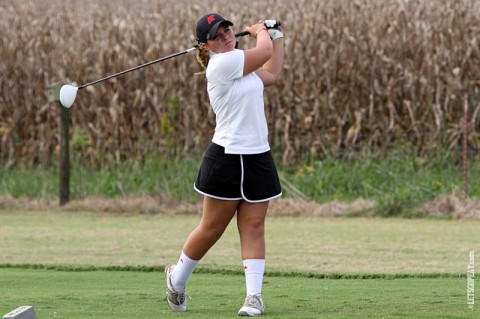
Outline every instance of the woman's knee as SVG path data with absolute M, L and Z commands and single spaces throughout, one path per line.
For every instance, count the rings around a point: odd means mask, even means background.
M 199 226 L 199 230 L 206 236 L 213 239 L 218 239 L 222 236 L 228 225 L 201 222 Z
M 240 220 L 237 226 L 239 231 L 242 235 L 253 236 L 263 236 L 264 232 L 264 225 L 265 221 L 264 218 L 256 217 L 254 218 L 248 218 Z

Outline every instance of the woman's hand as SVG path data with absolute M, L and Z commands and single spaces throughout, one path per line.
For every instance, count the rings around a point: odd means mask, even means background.
M 258 23 L 250 26 L 247 26 L 246 31 L 248 31 L 249 32 L 251 37 L 256 38 L 257 38 L 257 36 L 260 32 L 264 32 L 261 30 L 264 30 L 268 35 L 268 32 L 265 26 L 263 21 L 262 21 Z

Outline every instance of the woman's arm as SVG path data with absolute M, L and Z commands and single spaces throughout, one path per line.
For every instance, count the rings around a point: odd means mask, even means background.
M 255 71 L 262 81 L 265 87 L 270 86 L 276 84 L 280 76 L 283 64 L 284 56 L 284 51 L 283 38 L 279 38 L 273 41 L 273 53 L 271 57 L 262 67 Z
M 244 61 L 244 70 L 243 74 L 245 75 L 255 71 L 260 68 L 265 64 L 272 58 L 273 48 L 272 42 L 266 29 L 263 22 L 247 27 L 247 31 L 249 32 L 252 37 L 256 38 L 256 44 L 255 48 L 244 51 L 245 60 Z

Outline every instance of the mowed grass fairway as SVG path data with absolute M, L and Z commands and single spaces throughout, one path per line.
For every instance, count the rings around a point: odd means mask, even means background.
M 241 275 L 193 274 L 188 292 L 191 297 L 188 301 L 189 308 L 187 313 L 173 313 L 168 307 L 164 299 L 164 281 L 160 272 L 101 271 L 72 272 L 25 269 L 0 269 L 0 291 L 1 295 L 0 308 L 5 313 L 18 305 L 34 305 L 39 318 L 230 318 L 234 318 L 244 299 L 244 279 Z M 465 280 L 461 278 L 411 278 L 384 280 L 378 279 L 373 280 L 345 279 L 334 280 L 293 277 L 266 277 L 263 294 L 266 301 L 267 317 L 274 318 L 476 318 L 479 312 L 468 310 L 465 300 Z
M 199 220 L 199 216 L 128 215 L 81 212 L 40 212 L 0 211 L 0 316 L 21 305 L 33 305 L 39 318 L 219 318 L 234 317 L 244 298 L 244 286 L 236 227 L 234 220 L 222 238 L 200 264 L 189 285 L 189 311 L 185 314 L 171 313 L 164 300 L 163 265 L 176 262 L 184 240 Z M 275 318 L 478 318 L 477 304 L 471 311 L 467 304 L 467 285 L 466 272 L 470 251 L 478 250 L 478 221 L 426 219 L 395 219 L 278 217 L 267 219 L 267 270 L 264 289 L 268 317 Z

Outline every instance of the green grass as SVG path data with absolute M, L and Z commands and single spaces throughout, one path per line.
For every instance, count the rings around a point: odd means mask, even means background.
M 453 155 L 445 154 L 439 154 L 429 160 L 394 153 L 382 158 L 356 157 L 345 160 L 338 160 L 328 159 L 305 165 L 291 171 L 287 178 L 303 193 L 309 197 L 321 202 L 332 200 L 353 200 L 360 198 L 375 199 L 380 205 L 376 213 L 381 216 L 401 215 L 408 216 L 412 213 L 412 207 L 420 203 L 431 200 L 442 194 L 462 193 L 463 172 L 462 167 Z M 470 160 L 468 189 L 470 197 L 480 197 L 480 167 L 478 163 Z
M 187 158 L 178 159 L 156 156 L 145 160 L 143 164 L 137 162 L 118 165 L 114 163 L 105 164 L 101 169 L 91 169 L 88 164 L 78 160 L 72 161 L 71 168 L 70 187 L 71 199 L 78 199 L 96 196 L 111 198 L 118 197 L 153 196 L 162 196 L 180 201 L 194 202 L 197 198 L 192 186 L 196 178 L 197 171 L 200 161 Z M 59 190 L 59 169 L 56 165 L 48 168 L 19 168 L 11 170 L 0 167 L 0 194 L 5 194 L 17 198 L 25 197 L 37 199 L 48 198 L 57 198 Z
M 269 271 L 309 271 L 318 274 L 384 274 L 443 273 L 464 274 L 468 252 L 476 249 L 473 239 L 478 237 L 479 221 L 426 219 L 324 218 L 268 217 L 266 225 L 266 237 Z M 185 239 L 199 221 L 200 216 L 126 215 L 80 212 L 40 212 L 0 211 L 0 264 L 56 264 L 106 266 L 150 266 L 163 265 L 176 261 Z M 222 238 L 202 261 L 203 266 L 241 270 L 240 248 L 236 223 L 233 219 Z
M 237 275 L 207 274 L 194 274 L 189 284 L 188 313 L 173 313 L 165 303 L 163 274 L 159 272 L 125 272 L 112 271 L 70 272 L 24 269 L 0 269 L 0 310 L 6 313 L 20 305 L 33 305 L 39 318 L 67 318 L 71 319 L 98 318 L 234 318 L 244 299 L 244 277 Z M 478 313 L 477 309 L 469 310 L 465 298 L 466 284 L 465 278 L 411 278 L 384 280 L 351 280 L 313 279 L 298 277 L 265 277 L 263 292 L 267 313 L 266 318 L 474 318 Z
M 461 195 L 463 171 L 457 156 L 447 153 L 439 154 L 431 159 L 417 158 L 401 152 L 393 152 L 381 158 L 370 156 L 358 156 L 342 159 L 329 158 L 296 167 L 279 168 L 283 183 L 285 197 L 294 197 L 303 196 L 318 202 L 337 200 L 352 201 L 360 197 L 374 200 L 380 204 L 375 213 L 381 216 L 410 216 L 415 205 L 431 200 L 440 195 L 456 193 Z M 160 197 L 164 200 L 180 201 L 194 203 L 199 199 L 192 186 L 197 174 L 201 156 L 179 157 L 174 158 L 157 155 L 149 155 L 142 162 L 138 161 L 127 162 L 120 165 L 105 163 L 101 169 L 91 169 L 89 164 L 77 159 L 72 163 L 71 188 L 71 199 L 81 199 L 94 196 L 111 198 L 145 196 Z M 37 168 L 33 169 L 19 168 L 11 170 L 0 167 L 0 194 L 9 195 L 15 198 L 51 199 L 58 197 L 58 185 L 59 177 L 58 168 L 54 166 L 49 168 Z M 471 197 L 480 197 L 480 163 L 472 158 L 470 162 L 468 189 Z
M 164 265 L 177 261 L 184 239 L 198 222 L 199 216 L 174 216 L 94 213 L 84 212 L 29 212 L 0 210 L 0 312 L 6 313 L 21 305 L 33 305 L 39 318 L 233 318 L 244 299 L 245 287 L 241 264 L 239 241 L 234 220 L 223 236 L 201 262 L 189 284 L 189 311 L 183 314 L 172 313 L 165 303 L 163 273 Z M 466 270 L 470 252 L 479 247 L 474 240 L 478 235 L 479 221 L 424 219 L 398 219 L 269 217 L 267 221 L 267 267 L 263 292 L 267 307 L 267 318 L 478 318 L 477 305 L 472 310 L 468 308 Z

